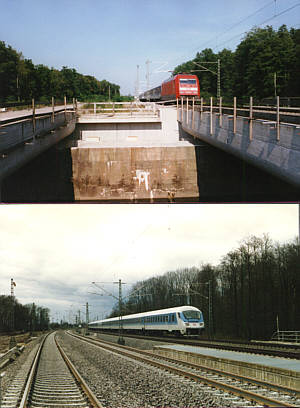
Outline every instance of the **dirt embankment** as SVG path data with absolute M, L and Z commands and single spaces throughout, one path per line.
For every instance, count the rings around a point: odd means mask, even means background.
M 29 332 L 21 334 L 16 334 L 12 336 L 8 335 L 0 335 L 0 353 L 4 353 L 10 349 L 10 341 L 13 336 L 17 344 L 24 343 L 28 342 L 28 341 L 31 336 L 31 334 Z M 36 336 L 38 334 L 33 334 L 32 335 Z

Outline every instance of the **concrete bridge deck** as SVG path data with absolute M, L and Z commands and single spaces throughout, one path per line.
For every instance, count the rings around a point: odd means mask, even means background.
M 34 117 L 31 110 L 1 112 L 0 117 L 0 181 L 7 177 L 52 146 L 71 134 L 75 130 L 76 120 L 75 112 L 71 110 L 72 104 L 66 111 L 64 107 L 55 107 L 54 111 L 50 108 L 45 108 L 37 109 Z
M 273 121 L 256 119 L 250 120 L 246 117 L 237 116 L 235 119 L 233 115 L 194 111 L 185 108 L 178 111 L 178 116 L 182 129 L 197 139 L 201 140 L 225 151 L 253 165 L 258 167 L 271 174 L 297 187 L 300 187 L 300 124 L 284 123 L 277 124 Z
M 28 111 L 11 113 L 7 112 L 0 113 L 0 181 L 37 156 L 75 131 L 70 151 L 71 177 L 72 187 L 76 201 L 153 201 L 174 200 L 199 201 L 199 196 L 209 197 L 208 192 L 217 200 L 220 194 L 227 197 L 238 192 L 241 187 L 235 186 L 245 175 L 237 164 L 234 170 L 225 166 L 235 156 L 287 181 L 289 186 L 295 185 L 297 198 L 300 184 L 300 125 L 280 124 L 280 139 L 274 122 L 256 120 L 250 121 L 246 118 L 207 112 L 200 112 L 172 107 L 150 104 L 144 109 L 138 109 L 134 112 L 124 108 L 118 114 L 113 106 L 113 113 L 105 107 L 106 112 L 100 112 L 96 106 L 91 112 L 84 112 L 79 109 L 76 114 L 73 109 L 65 111 L 64 107 L 57 107 L 53 116 L 52 108 L 37 110 L 34 120 Z M 230 160 L 221 158 L 223 165 L 213 171 L 206 166 L 211 166 L 212 160 L 218 161 L 221 150 L 230 153 Z M 211 158 L 206 158 L 209 147 L 203 141 L 218 148 L 218 153 L 213 153 Z M 226 180 L 218 174 L 221 168 L 226 168 Z M 204 187 L 203 181 L 203 173 L 210 176 Z M 280 197 L 280 201 L 284 200 L 285 186 Z M 255 183 L 259 184 L 257 177 Z

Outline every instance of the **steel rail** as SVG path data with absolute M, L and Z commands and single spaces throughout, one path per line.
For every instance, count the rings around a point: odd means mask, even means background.
M 72 374 L 76 379 L 79 385 L 87 396 L 92 407 L 99 408 L 103 407 L 103 406 L 100 402 L 87 384 L 77 370 L 74 365 L 63 350 L 62 346 L 59 344 L 57 339 L 55 336 L 55 342 L 60 352 L 62 357 L 67 365 Z
M 292 345 L 289 347 L 296 350 L 294 351 L 290 351 L 274 350 L 274 344 L 271 349 L 267 349 L 268 346 L 266 344 L 264 349 L 258 348 L 252 343 L 248 343 L 224 344 L 221 340 L 219 343 L 206 340 L 203 341 L 198 339 L 178 338 L 173 337 L 169 336 L 160 337 L 154 336 L 145 336 L 130 334 L 131 333 L 125 335 L 132 338 L 138 338 L 156 341 L 166 342 L 173 343 L 204 347 L 235 351 L 245 352 L 255 354 L 267 355 L 286 358 L 300 359 L 300 346 L 296 347 Z M 118 333 L 107 332 L 107 334 L 118 336 Z M 283 348 L 281 345 L 278 347 Z M 99 332 L 102 333 L 106 332 Z
M 222 390 L 243 398 L 271 407 L 293 407 L 293 405 L 258 394 L 227 384 L 223 382 L 208 378 L 198 374 L 189 372 L 166 364 L 155 361 L 149 358 L 137 355 L 140 351 L 135 349 L 133 351 L 126 346 L 118 345 L 103 341 L 99 341 L 83 338 L 77 335 L 71 334 L 72 336 L 105 349 L 140 361 L 148 364 L 171 372 L 184 377 Z M 159 355 L 153 354 L 152 358 L 161 359 Z M 177 364 L 182 364 L 181 360 L 175 360 Z M 251 382 L 251 379 L 247 380 Z M 207 367 L 205 367 L 206 371 Z
M 41 353 L 42 348 L 46 339 L 50 334 L 49 332 L 47 335 L 45 335 L 38 349 L 29 373 L 24 389 L 22 398 L 20 403 L 19 408 L 26 408 L 29 395 L 34 376 L 35 375 Z
M 55 339 L 56 345 L 62 357 L 74 378 L 75 378 L 78 385 L 83 391 L 89 402 L 89 407 L 99 408 L 103 407 L 97 398 L 94 394 L 81 376 L 78 371 L 66 355 L 62 348 Z M 20 403 L 19 408 L 28 408 L 28 400 L 32 386 L 34 382 L 34 378 L 36 374 L 42 350 L 46 339 L 51 333 L 48 333 L 43 339 L 38 349 L 25 384 L 23 389 L 21 402 Z

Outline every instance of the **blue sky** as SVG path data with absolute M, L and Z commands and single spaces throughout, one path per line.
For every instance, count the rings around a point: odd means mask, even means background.
M 93 75 L 99 79 L 106 79 L 121 86 L 121 92 L 135 94 L 136 66 L 140 65 L 141 90 L 145 86 L 146 60 L 150 59 L 151 85 L 155 86 L 170 75 L 166 72 L 155 73 L 163 62 L 168 63 L 163 70 L 172 70 L 176 65 L 194 57 L 197 51 L 210 47 L 217 51 L 225 47 L 234 50 L 245 32 L 271 18 L 267 23 L 276 28 L 283 24 L 300 28 L 300 0 L 213 0 L 209 2 L 202 0 L 109 0 L 0 0 L 1 19 L 0 32 L 0 39 L 22 53 L 36 64 L 42 64 L 59 69 L 64 65 L 75 69 L 80 73 Z M 297 7 L 285 12 L 285 11 L 298 3 Z

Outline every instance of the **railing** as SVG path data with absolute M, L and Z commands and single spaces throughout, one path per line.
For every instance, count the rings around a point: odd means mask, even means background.
M 82 103 L 78 102 L 77 111 L 78 115 L 86 115 L 100 117 L 123 116 L 159 116 L 159 111 L 154 103 L 146 102 L 147 103 L 135 102 L 104 102 Z
M 231 114 L 233 121 L 233 133 L 236 133 L 237 114 L 248 119 L 249 125 L 249 138 L 251 141 L 253 136 L 252 133 L 253 121 L 256 119 L 271 120 L 274 124 L 276 128 L 277 138 L 278 142 L 280 139 L 280 123 L 300 124 L 300 108 L 286 108 L 280 107 L 280 99 L 278 95 L 277 99 L 277 103 L 270 111 L 270 107 L 262 106 L 253 106 L 253 97 L 249 97 L 249 104 L 237 108 L 237 98 L 233 97 L 233 106 L 222 106 L 222 97 L 219 98 L 219 105 L 213 105 L 213 99 L 211 96 L 209 104 L 205 104 L 203 97 L 199 100 L 191 97 L 188 97 L 177 99 L 177 119 L 183 121 L 183 112 L 186 111 L 186 122 L 189 116 L 189 111 L 192 111 L 192 122 L 194 122 L 194 112 L 196 111 L 200 112 L 200 120 L 205 112 L 210 114 L 211 134 L 212 132 L 213 113 L 219 115 L 219 126 L 222 127 L 222 114 Z
M 300 343 L 300 331 L 277 331 L 272 335 L 271 340 L 286 342 Z
M 71 120 L 75 120 L 75 111 L 62 108 L 63 109 L 41 114 L 36 114 L 34 110 L 32 114 L 19 118 L 11 118 L 0 125 L 0 151 L 2 155 L 1 157 L 4 158 L 6 152 L 18 145 L 26 143 L 32 143 L 37 138 L 42 137 L 60 127 L 66 126 Z

